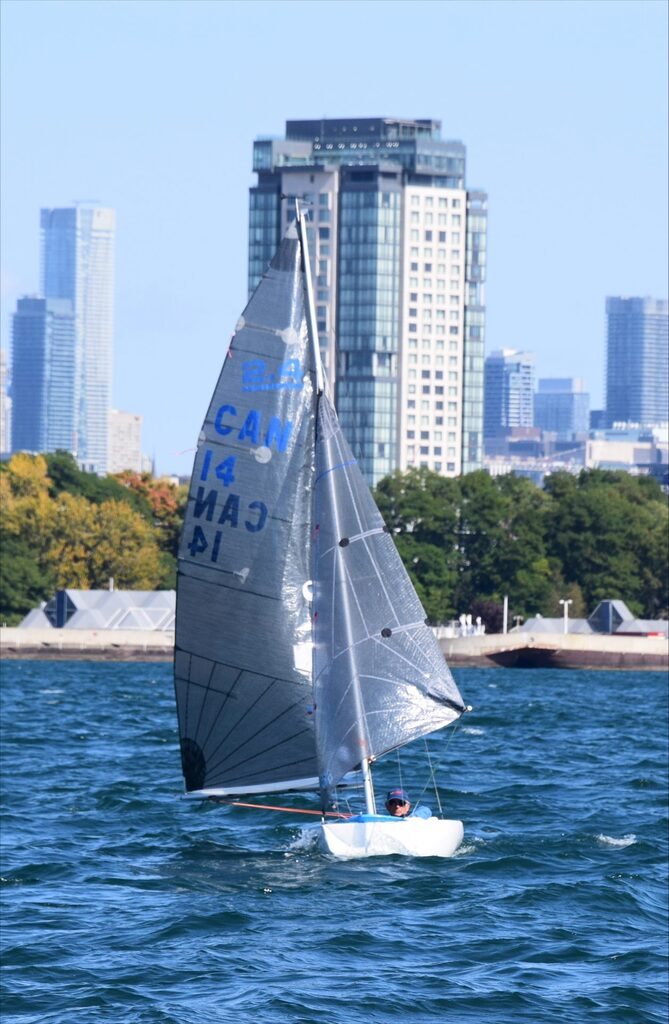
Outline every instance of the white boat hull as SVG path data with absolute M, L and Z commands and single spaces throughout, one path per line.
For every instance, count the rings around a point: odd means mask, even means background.
M 364 858 L 373 856 L 396 855 L 419 857 L 451 857 L 462 843 L 464 831 L 462 821 L 433 818 L 425 819 L 411 817 L 406 819 L 364 820 L 324 823 L 321 827 L 321 840 L 327 851 L 337 858 L 346 859 Z

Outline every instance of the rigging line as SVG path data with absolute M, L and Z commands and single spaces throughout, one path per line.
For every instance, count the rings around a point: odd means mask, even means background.
M 436 800 L 438 807 L 440 817 L 443 817 L 443 811 L 438 790 L 435 772 L 433 767 L 427 739 L 424 736 L 424 744 L 427 756 L 431 779 L 432 781 Z
M 398 769 L 399 785 L 400 789 L 403 789 L 403 779 L 401 762 L 400 751 L 400 746 L 396 750 L 396 755 L 397 759 Z
M 268 810 L 298 814 L 313 815 L 320 817 L 326 816 L 346 819 L 353 816 L 352 814 L 337 812 L 321 811 L 293 808 L 271 805 L 264 805 L 252 803 L 246 803 L 238 801 L 229 801 L 216 797 L 210 797 L 209 799 L 216 803 L 234 807 L 238 807 Z
M 433 773 L 435 777 L 437 771 L 446 757 L 448 750 L 458 727 L 460 719 L 458 717 L 455 721 L 446 742 L 445 747 L 434 767 Z M 425 793 L 429 784 L 429 779 L 428 782 L 423 789 L 419 796 L 419 803 Z M 426 742 L 425 737 L 423 742 Z

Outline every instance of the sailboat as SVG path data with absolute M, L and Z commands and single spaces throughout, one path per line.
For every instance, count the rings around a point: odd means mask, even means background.
M 317 335 L 305 212 L 296 200 L 296 216 L 236 326 L 199 437 L 179 551 L 174 672 L 185 795 L 202 799 L 303 790 L 318 790 L 322 811 L 320 841 L 334 857 L 349 858 L 388 854 L 451 856 L 463 839 L 463 822 L 431 817 L 396 818 L 377 812 L 370 764 L 382 755 L 454 722 L 466 709 L 405 569 L 340 426 L 326 383 Z M 363 781 L 366 812 L 352 816 L 338 812 L 338 788 L 353 777 Z

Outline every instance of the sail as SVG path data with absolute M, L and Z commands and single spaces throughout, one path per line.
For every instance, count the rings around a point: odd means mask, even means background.
M 289 231 L 238 324 L 202 429 L 192 476 L 178 562 L 175 662 L 175 683 L 184 776 L 187 792 L 219 793 L 253 792 L 317 786 L 311 679 L 310 538 L 311 490 L 314 468 L 314 385 L 307 331 L 300 249 L 294 228 Z
M 314 519 L 314 693 L 319 773 L 324 799 L 329 799 L 338 781 L 365 758 L 373 758 L 454 721 L 466 709 L 434 635 L 425 622 L 425 613 L 339 425 L 335 411 L 324 394 L 318 401 Z

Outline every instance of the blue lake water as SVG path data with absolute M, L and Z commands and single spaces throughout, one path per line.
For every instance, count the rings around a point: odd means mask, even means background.
M 445 815 L 465 821 L 465 845 L 452 860 L 384 858 L 338 863 L 319 851 L 304 820 L 285 814 L 194 804 L 180 799 L 181 781 L 170 666 L 146 664 L 7 662 L 2 665 L 2 862 L 3 1024 L 228 1024 L 367 1024 L 371 1022 L 488 1022 L 495 1023 L 667 1022 L 667 678 L 661 673 L 464 670 L 455 673 L 464 698 L 475 707 L 461 724 L 428 740 Z M 423 741 L 376 767 L 378 791 L 399 781 L 417 797 L 428 782 Z M 291 797 L 295 806 L 314 806 L 309 797 Z

